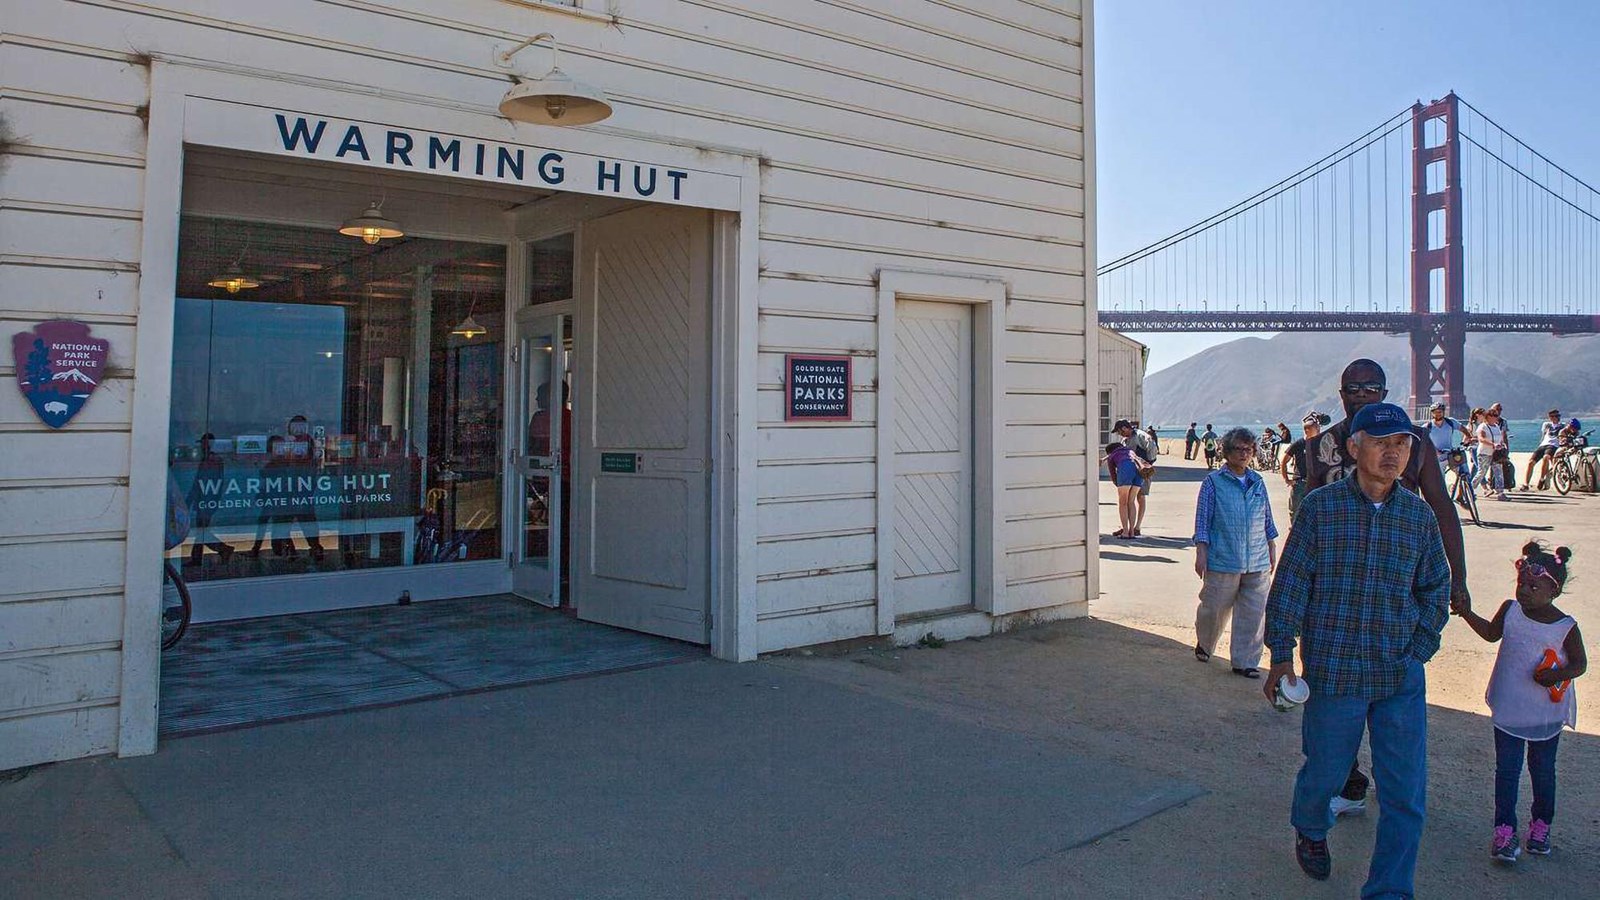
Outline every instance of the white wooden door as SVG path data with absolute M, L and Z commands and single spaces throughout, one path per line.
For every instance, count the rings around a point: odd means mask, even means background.
M 581 618 L 698 643 L 709 642 L 710 534 L 710 215 L 703 211 L 649 205 L 586 223 L 580 233 L 575 287 L 579 302 L 580 378 L 576 417 L 575 527 L 577 555 L 573 601 Z
M 894 605 L 897 618 L 973 606 L 973 347 L 971 305 L 903 300 L 896 302 L 893 423 L 895 444 L 894 547 Z

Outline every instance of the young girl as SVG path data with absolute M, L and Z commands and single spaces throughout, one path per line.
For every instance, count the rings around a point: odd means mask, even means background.
M 1563 545 L 1550 554 L 1539 542 L 1529 542 L 1517 562 L 1516 601 L 1506 600 L 1490 621 L 1473 612 L 1468 601 L 1458 601 L 1453 609 L 1483 640 L 1501 643 L 1486 695 L 1495 730 L 1496 762 L 1495 791 L 1495 826 L 1490 856 L 1503 864 L 1513 864 L 1519 856 L 1515 808 L 1525 753 L 1534 791 L 1526 849 L 1537 856 L 1550 854 L 1550 827 L 1555 809 L 1555 760 L 1562 727 L 1575 727 L 1576 694 L 1568 682 L 1586 673 L 1586 654 L 1575 620 L 1558 609 L 1553 602 L 1564 590 L 1571 550 Z M 1548 656 L 1554 655 L 1554 667 L 1545 665 Z
M 1136 502 L 1139 491 L 1144 482 L 1144 474 L 1150 467 L 1136 456 L 1129 448 L 1118 442 L 1106 444 L 1106 456 L 1104 460 L 1113 483 L 1117 488 L 1120 529 L 1112 534 L 1113 538 L 1136 538 L 1137 509 Z

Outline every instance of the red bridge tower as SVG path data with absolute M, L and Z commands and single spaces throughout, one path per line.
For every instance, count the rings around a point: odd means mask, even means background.
M 1465 314 L 1462 186 L 1458 99 L 1453 92 L 1426 106 L 1418 102 L 1412 109 L 1413 163 L 1411 273 L 1412 310 L 1419 322 L 1409 333 L 1412 352 L 1410 412 L 1421 419 L 1434 399 L 1443 399 L 1449 415 L 1464 420 L 1469 412 L 1464 389 Z M 1442 133 L 1442 142 L 1427 146 L 1428 132 Z M 1438 121 L 1443 128 L 1428 129 L 1428 123 Z

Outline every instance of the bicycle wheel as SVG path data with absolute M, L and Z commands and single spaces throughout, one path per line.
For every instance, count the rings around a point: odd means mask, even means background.
M 161 612 L 162 650 L 170 649 L 182 638 L 190 622 L 192 609 L 189 591 L 181 575 L 171 563 L 163 560 L 163 582 Z
M 1552 466 L 1552 480 L 1557 493 L 1564 496 L 1570 491 L 1574 478 L 1574 474 L 1568 459 L 1563 456 Z
M 1457 478 L 1457 483 L 1465 497 L 1465 503 L 1474 524 L 1481 526 L 1482 522 L 1476 500 L 1476 492 L 1470 481 L 1458 473 Z

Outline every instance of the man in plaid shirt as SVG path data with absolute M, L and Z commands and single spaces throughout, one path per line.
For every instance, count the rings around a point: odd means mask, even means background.
M 1325 835 L 1334 822 L 1328 801 L 1342 788 L 1369 722 L 1374 767 L 1379 783 L 1380 821 L 1364 897 L 1412 897 L 1416 858 L 1424 821 L 1426 770 L 1426 693 L 1424 664 L 1436 653 L 1449 612 L 1451 573 L 1434 513 L 1422 499 L 1396 485 L 1416 438 L 1406 412 L 1390 403 L 1364 406 L 1350 421 L 1348 450 L 1357 465 L 1351 476 L 1311 492 L 1304 500 L 1280 561 L 1267 604 L 1265 639 L 1273 663 L 1265 689 L 1270 700 L 1280 678 L 1296 681 L 1293 653 L 1298 639 L 1311 696 L 1304 709 L 1302 725 L 1305 760 L 1296 779 L 1291 820 L 1297 832 L 1296 857 L 1303 870 L 1315 879 L 1327 879 L 1331 866 Z

